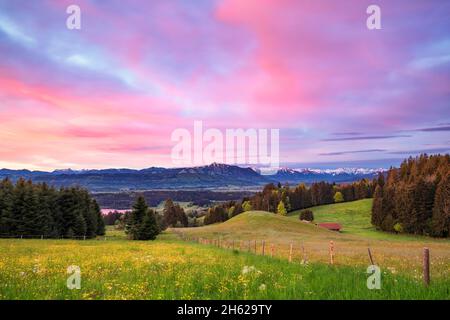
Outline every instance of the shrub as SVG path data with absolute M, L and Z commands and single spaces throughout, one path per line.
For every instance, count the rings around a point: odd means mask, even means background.
M 313 221 L 314 219 L 313 212 L 310 210 L 306 209 L 301 211 L 299 217 L 300 220 Z
M 344 202 L 344 198 L 341 192 L 339 192 L 339 191 L 335 193 L 334 198 L 334 202 L 337 203 Z
M 280 215 L 285 216 L 287 215 L 287 211 L 286 209 L 283 201 L 280 201 L 277 207 L 277 213 Z
M 252 210 L 252 206 L 250 202 L 249 201 L 245 201 L 244 203 L 243 201 L 242 207 L 244 212 L 250 211 Z
M 396 223 L 393 228 L 395 232 L 400 233 L 404 232 L 403 231 L 403 227 L 400 223 Z

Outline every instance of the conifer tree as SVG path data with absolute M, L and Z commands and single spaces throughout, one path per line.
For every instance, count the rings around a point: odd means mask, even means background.
M 11 234 L 12 208 L 13 210 L 13 195 L 14 187 L 10 180 L 7 178 L 2 180 L 0 184 L 0 235 L 6 235 Z
M 138 239 L 141 240 L 154 240 L 159 233 L 159 230 L 157 222 L 154 211 L 152 210 L 148 210 L 144 217 L 142 222 L 139 228 L 139 232 Z
M 432 217 L 432 232 L 434 236 L 443 237 L 448 237 L 450 234 L 450 172 L 441 179 L 441 180 L 436 191 L 435 199 Z
M 413 210 L 411 216 L 411 222 L 414 226 L 413 233 L 418 234 L 425 234 L 430 232 L 431 226 L 431 221 L 434 198 L 434 186 L 426 182 L 422 177 L 418 176 L 415 183 L 414 188 L 413 206 Z
M 101 210 L 96 200 L 92 200 L 91 203 L 91 207 L 92 213 L 96 218 L 97 222 L 97 226 L 96 235 L 100 235 L 101 236 L 105 235 L 105 223 L 102 215 Z
M 55 210 L 56 198 L 54 190 L 45 183 L 42 184 L 37 186 L 37 209 L 38 214 L 37 218 L 35 222 L 36 228 L 36 233 L 43 236 L 50 237 L 56 237 L 57 233 L 53 217 L 53 210 Z
M 381 184 L 378 184 L 375 190 L 372 208 L 371 223 L 378 228 L 381 227 L 382 220 L 383 200 L 383 188 Z
M 143 222 L 144 218 L 147 214 L 148 208 L 144 196 L 139 196 L 134 203 L 133 208 L 127 220 L 126 227 L 126 232 L 131 239 L 136 240 L 140 239 L 140 229 Z
M 22 235 L 24 231 L 24 217 L 26 214 L 28 208 L 27 208 L 29 204 L 28 197 L 27 185 L 25 179 L 19 178 L 14 188 L 13 195 L 13 202 L 10 221 L 10 232 L 14 235 Z

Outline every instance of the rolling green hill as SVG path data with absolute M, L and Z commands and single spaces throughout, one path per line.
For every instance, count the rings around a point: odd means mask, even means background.
M 385 233 L 379 232 L 373 227 L 370 221 L 371 215 L 372 199 L 365 199 L 356 201 L 325 205 L 309 208 L 313 211 L 314 217 L 314 222 L 318 223 L 327 222 L 335 222 L 339 223 L 343 226 L 342 233 L 345 234 L 353 234 L 370 237 L 378 237 L 383 238 L 390 235 Z M 288 215 L 295 220 L 299 220 L 299 214 L 301 210 L 296 210 Z
M 342 237 L 342 235 L 316 226 L 312 224 L 305 223 L 298 220 L 288 219 L 285 217 L 262 211 L 250 211 L 239 215 L 225 222 L 206 226 L 198 228 L 192 228 L 188 230 L 192 232 L 201 231 L 203 236 L 212 237 L 219 236 L 225 239 L 230 238 L 230 239 L 238 233 L 240 238 L 248 240 L 253 239 L 258 239 L 280 237 L 293 237 L 299 240 L 314 237 L 323 237 L 333 239 L 337 239 Z
M 437 240 L 438 242 L 445 241 L 450 242 L 450 240 L 437 239 L 421 236 L 406 234 L 400 234 L 390 233 L 378 230 L 371 224 L 371 217 L 372 199 L 364 199 L 351 202 L 345 202 L 341 203 L 318 206 L 309 209 L 313 211 L 315 223 L 334 222 L 341 224 L 343 228 L 340 232 L 345 235 L 354 235 L 362 237 L 365 239 L 374 239 L 400 241 L 432 241 Z M 293 220 L 298 220 L 301 209 L 291 212 L 288 216 Z

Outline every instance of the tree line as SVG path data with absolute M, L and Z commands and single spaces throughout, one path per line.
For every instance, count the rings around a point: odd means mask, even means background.
M 100 208 L 96 201 L 91 197 L 87 190 L 76 187 L 56 189 L 44 183 L 35 184 L 30 180 L 20 179 L 14 184 L 7 178 L 0 182 L 0 237 L 18 236 L 22 235 L 29 236 L 42 236 L 51 238 L 70 237 L 81 237 L 92 238 L 96 236 L 105 234 L 105 227 Z
M 319 205 L 329 204 L 337 202 L 352 201 L 372 197 L 376 186 L 377 180 L 370 181 L 366 179 L 362 179 L 361 181 L 345 184 L 336 185 L 335 183 L 320 182 L 312 183 L 309 187 L 304 184 L 300 184 L 294 187 L 287 185 L 276 184 L 271 183 L 264 186 L 263 190 L 250 197 L 244 198 L 241 202 L 232 201 L 210 208 L 204 219 L 204 224 L 210 224 L 225 221 L 234 216 L 243 212 L 253 210 L 260 210 L 267 211 L 283 215 L 287 215 L 288 212 L 307 208 Z
M 450 228 L 450 155 L 429 155 L 424 154 L 415 158 L 411 157 L 401 163 L 400 168 L 392 168 L 387 172 L 387 176 L 380 175 L 375 189 L 371 221 L 379 229 L 386 231 L 435 236 L 436 237 L 448 237 Z

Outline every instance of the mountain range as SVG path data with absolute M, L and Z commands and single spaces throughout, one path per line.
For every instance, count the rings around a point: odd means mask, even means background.
M 65 169 L 50 172 L 42 171 L 0 169 L 0 178 L 9 178 L 14 181 L 21 177 L 31 179 L 35 182 L 44 182 L 57 187 L 78 185 L 86 188 L 93 192 L 110 192 L 131 190 L 192 189 L 214 189 L 218 188 L 229 189 L 257 187 L 271 182 L 295 184 L 322 181 L 339 183 L 356 181 L 365 178 L 371 179 L 384 169 L 345 168 L 320 170 L 316 169 L 295 169 L 285 168 L 279 169 L 275 175 L 263 175 L 258 169 L 224 164 L 214 163 L 209 165 L 196 167 L 172 168 L 152 167 L 140 170 L 130 169 L 107 169 L 79 170 Z

